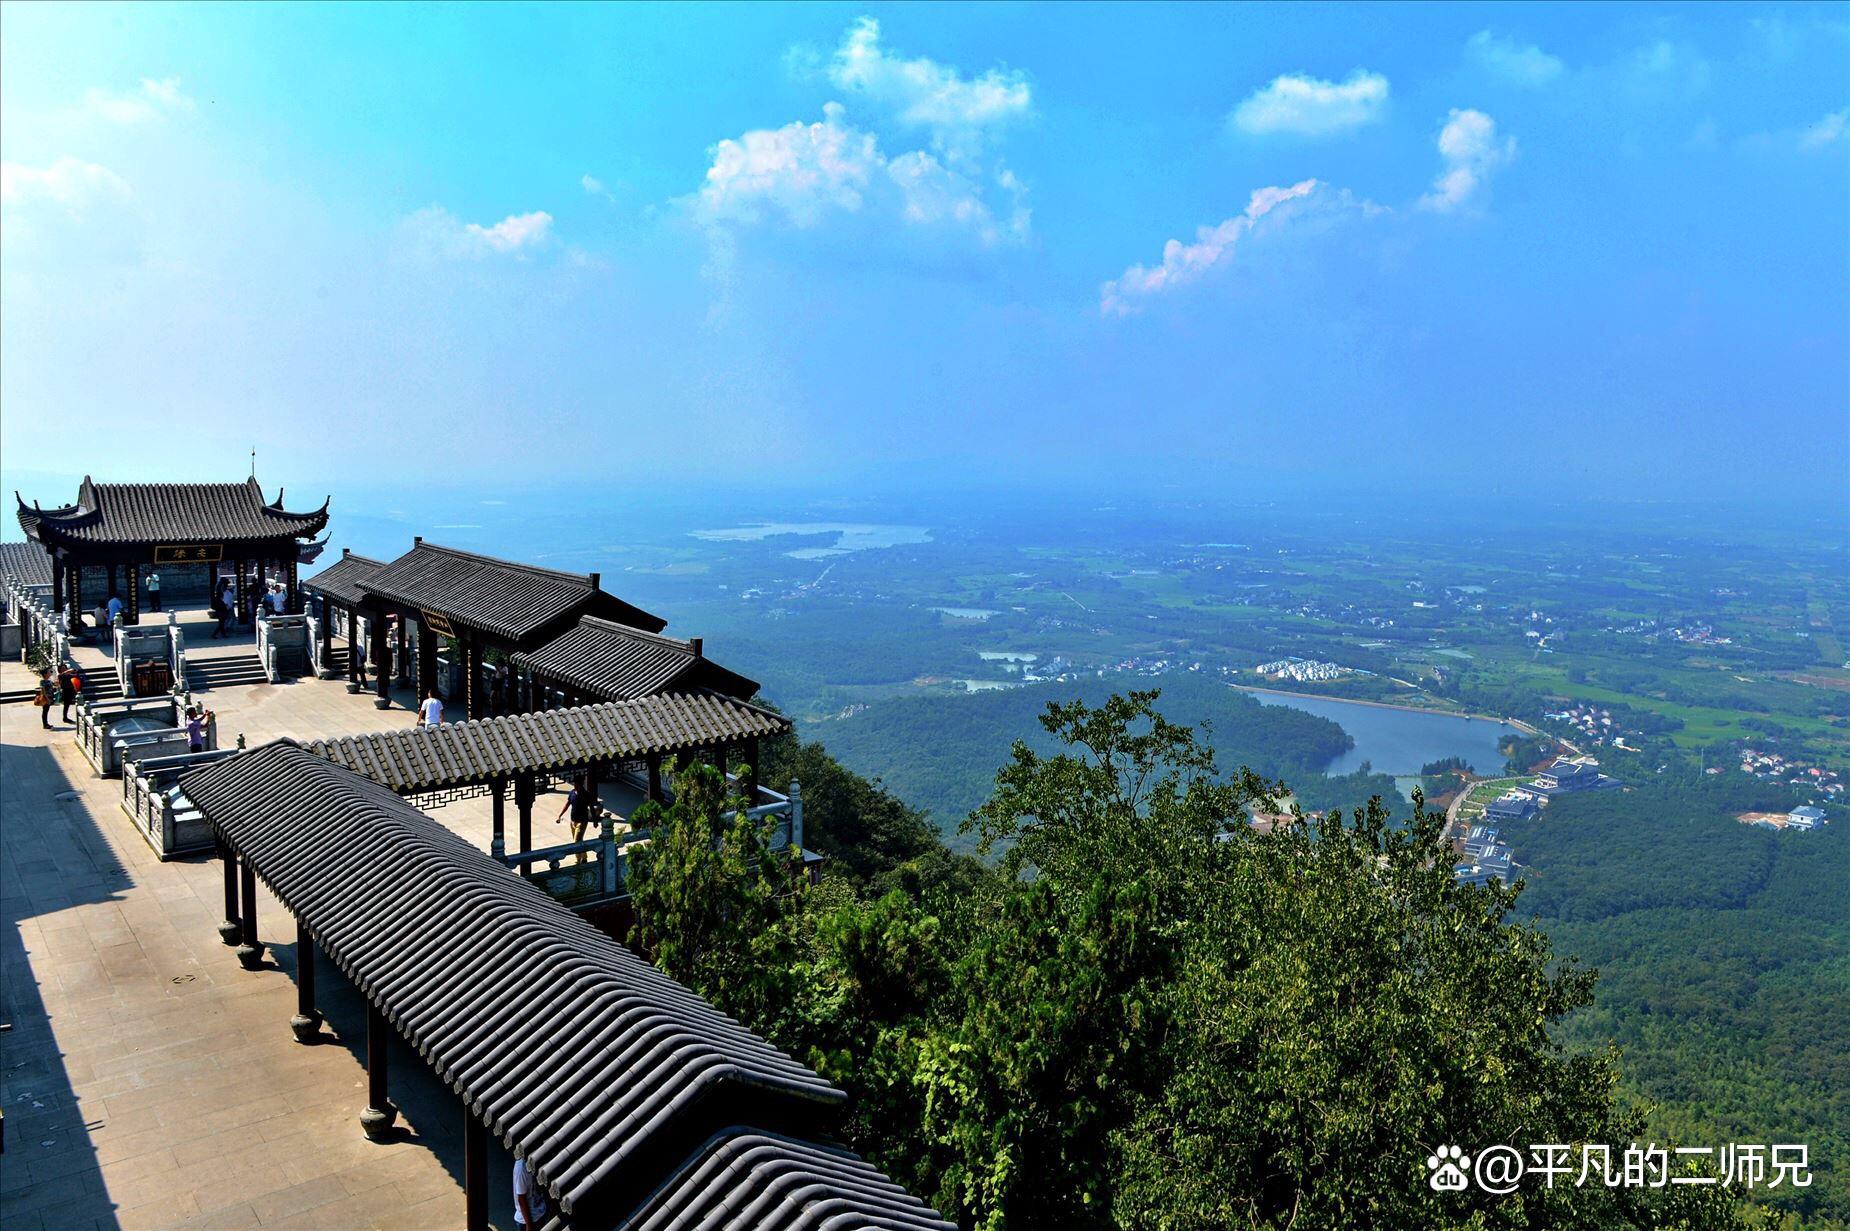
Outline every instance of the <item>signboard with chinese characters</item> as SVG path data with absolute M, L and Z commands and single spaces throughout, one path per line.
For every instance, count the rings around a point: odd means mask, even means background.
M 455 633 L 448 619 L 443 615 L 425 610 L 420 610 L 420 615 L 426 627 L 443 636 L 454 637 Z
M 158 545 L 154 547 L 154 563 L 159 564 L 216 563 L 222 559 L 223 544 L 204 545 Z

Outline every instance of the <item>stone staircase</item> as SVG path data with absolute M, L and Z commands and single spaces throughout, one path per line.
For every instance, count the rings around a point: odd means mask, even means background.
M 80 695 L 94 701 L 103 701 L 119 699 L 124 695 L 121 686 L 111 670 L 82 670 L 83 687 Z M 20 689 L 10 689 L 0 693 L 0 704 L 9 704 L 30 702 L 36 694 L 36 685 Z
M 187 658 L 187 687 L 189 691 L 198 692 L 227 687 L 238 687 L 264 684 L 268 682 L 261 661 L 254 652 L 240 655 L 210 658 Z

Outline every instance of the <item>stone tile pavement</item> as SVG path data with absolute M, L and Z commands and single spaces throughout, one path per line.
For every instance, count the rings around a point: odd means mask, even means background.
M 363 1137 L 356 1118 L 365 1101 L 363 1001 L 331 963 L 317 967 L 325 1040 L 316 1046 L 297 1045 L 290 1032 L 297 955 L 289 917 L 260 886 L 260 934 L 271 949 L 262 971 L 244 971 L 214 931 L 222 912 L 222 871 L 210 858 L 160 863 L 119 808 L 118 783 L 95 778 L 65 729 L 43 733 L 34 708 L 10 704 L 0 710 L 0 977 L 7 1031 L 0 1033 L 0 1104 L 5 1110 L 5 1153 L 0 1155 L 0 1223 L 9 1231 L 163 1227 L 449 1228 L 462 1223 L 462 1105 L 402 1042 L 392 1050 L 392 1093 L 402 1112 L 399 1139 L 376 1145 Z M 302 681 L 198 694 L 219 713 L 225 742 L 370 730 L 411 719 L 407 697 L 383 714 L 336 682 Z M 432 813 L 485 848 L 490 830 L 486 801 L 467 801 Z M 509 1158 L 496 1147 L 490 1160 L 495 1226 L 510 1227 Z M 549 806 L 536 808 L 536 839 L 555 842 Z

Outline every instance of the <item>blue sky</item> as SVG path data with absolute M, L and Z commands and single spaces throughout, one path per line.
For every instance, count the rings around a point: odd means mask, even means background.
M 0 440 L 7 470 L 205 478 L 241 472 L 254 446 L 267 476 L 610 478 L 875 485 L 962 474 L 1049 484 L 1155 479 L 1304 492 L 1427 483 L 1478 492 L 1749 496 L 1802 488 L 1844 499 L 1850 448 L 1850 20 L 1841 6 L 745 7 L 6 7 L 0 8 L 0 142 L 6 162 L 0 276 Z

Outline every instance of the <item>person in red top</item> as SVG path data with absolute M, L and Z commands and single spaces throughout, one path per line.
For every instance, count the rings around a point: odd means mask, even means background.
M 60 670 L 58 677 L 59 700 L 62 706 L 62 721 L 68 725 L 72 720 L 70 713 L 71 706 L 79 698 L 81 687 L 81 677 L 75 667 L 67 665 Z

